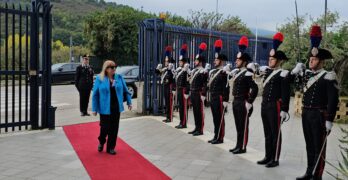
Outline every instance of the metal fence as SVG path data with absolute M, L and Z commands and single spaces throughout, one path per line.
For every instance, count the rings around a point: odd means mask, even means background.
M 55 108 L 51 106 L 51 29 L 52 25 L 51 20 L 51 6 L 49 0 L 32 0 L 30 7 L 17 4 L 12 4 L 4 3 L 0 4 L 0 99 L 0 133 L 25 129 L 54 128 L 54 112 Z
M 165 46 L 171 45 L 173 48 L 173 57 L 176 61 L 176 66 L 178 62 L 181 45 L 185 42 L 188 46 L 188 55 L 192 68 L 194 58 L 198 51 L 198 47 L 201 42 L 205 42 L 208 46 L 207 51 L 203 53 L 207 58 L 207 63 L 212 63 L 214 59 L 214 41 L 221 38 L 223 42 L 223 47 L 221 52 L 227 55 L 229 63 L 234 64 L 235 58 L 238 52 L 238 41 L 242 35 L 230 33 L 183 27 L 166 24 L 160 19 L 147 19 L 140 23 L 139 24 L 139 50 L 138 63 L 140 67 L 140 80 L 144 82 L 143 103 L 145 111 L 156 115 L 160 113 L 163 108 L 163 99 L 161 87 L 158 83 L 158 78 L 154 71 L 158 63 L 163 63 Z M 269 52 L 272 47 L 272 39 L 259 37 L 257 41 L 257 50 L 255 47 L 256 40 L 253 36 L 249 38 L 249 47 L 247 51 L 253 58 L 255 62 L 259 63 L 261 65 L 265 65 L 268 61 Z M 255 55 L 255 50 L 257 51 Z

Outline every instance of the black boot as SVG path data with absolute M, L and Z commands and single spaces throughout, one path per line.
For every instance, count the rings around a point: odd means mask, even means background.
M 270 168 L 279 166 L 279 161 L 275 161 L 274 160 L 270 161 L 269 163 L 267 163 L 265 167 Z
M 210 143 L 212 144 L 222 144 L 223 142 L 223 140 L 215 140 Z
M 195 128 L 195 130 L 188 132 L 188 134 L 194 134 L 197 130 Z
M 313 178 L 314 177 L 310 174 L 306 174 L 308 173 L 304 174 L 303 176 L 295 178 L 297 179 L 295 180 L 309 180 Z
M 236 145 L 234 148 L 229 150 L 229 152 L 231 152 L 235 151 L 238 147 Z
M 259 161 L 257 161 L 257 164 L 262 165 L 268 164 L 271 160 L 269 158 L 265 157 L 265 158 Z
M 199 136 L 204 134 L 203 133 L 198 131 L 197 131 L 191 135 L 195 136 Z
M 236 150 L 231 153 L 235 154 L 241 154 L 246 153 L 246 149 L 237 148 Z
M 170 119 L 166 119 L 162 121 L 165 123 L 170 123 L 172 121 Z
M 208 141 L 208 143 L 211 143 L 216 140 L 215 136 L 214 138 Z
M 175 126 L 175 128 L 180 129 L 187 128 L 187 126 L 185 125 L 179 124 L 181 125 Z
M 98 151 L 100 152 L 104 151 L 103 150 L 104 145 L 100 144 L 98 146 Z

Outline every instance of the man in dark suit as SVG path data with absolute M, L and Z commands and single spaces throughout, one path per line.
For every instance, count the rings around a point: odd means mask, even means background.
M 89 64 L 89 59 L 88 55 L 84 55 L 83 58 L 81 65 L 80 65 L 76 68 L 75 85 L 78 91 L 79 91 L 80 99 L 80 108 L 81 116 L 89 116 L 88 112 L 87 111 L 89 101 L 90 93 L 92 89 L 93 85 L 93 79 L 94 73 L 92 68 Z

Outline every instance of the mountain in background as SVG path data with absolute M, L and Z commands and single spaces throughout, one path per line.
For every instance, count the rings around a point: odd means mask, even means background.
M 258 29 L 258 36 L 272 38 L 272 37 L 276 32 L 274 31 L 263 29 Z M 256 34 L 256 29 L 254 28 L 249 28 L 252 32 L 255 36 Z

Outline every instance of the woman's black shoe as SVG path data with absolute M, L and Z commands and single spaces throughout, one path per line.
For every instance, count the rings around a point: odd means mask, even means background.
M 112 149 L 113 150 L 108 150 L 107 153 L 112 155 L 116 155 L 116 151 Z
M 104 145 L 100 144 L 98 146 L 98 151 L 101 152 L 103 151 L 103 146 Z
M 257 161 L 257 164 L 262 165 L 268 164 L 271 160 L 265 157 L 265 158 L 259 161 Z
M 265 167 L 270 168 L 279 166 L 279 161 L 275 161 L 274 160 L 270 161 L 269 163 L 267 163 Z

